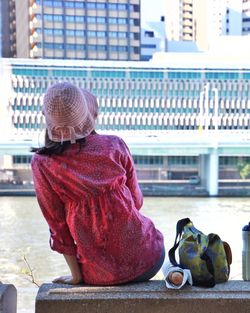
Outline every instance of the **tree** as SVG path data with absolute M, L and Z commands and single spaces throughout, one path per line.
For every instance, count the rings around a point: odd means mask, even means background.
M 250 163 L 240 163 L 239 165 L 238 163 L 238 168 L 240 176 L 242 179 L 246 179 L 250 174 Z

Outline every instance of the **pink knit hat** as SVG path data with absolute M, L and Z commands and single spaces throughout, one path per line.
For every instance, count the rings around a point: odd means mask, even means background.
M 94 119 L 91 114 L 88 107 L 88 99 L 92 98 L 92 104 L 94 96 L 88 92 L 79 88 L 71 83 L 65 82 L 61 83 L 57 83 L 48 88 L 43 101 L 43 112 L 45 116 L 47 130 L 50 140 L 57 142 L 70 141 L 71 143 L 75 143 L 77 139 L 84 138 L 92 132 L 95 126 Z

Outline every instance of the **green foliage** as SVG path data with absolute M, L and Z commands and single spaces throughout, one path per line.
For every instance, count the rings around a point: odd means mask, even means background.
M 238 168 L 240 176 L 242 179 L 246 179 L 250 174 L 250 163 L 240 163 L 239 165 L 238 163 Z

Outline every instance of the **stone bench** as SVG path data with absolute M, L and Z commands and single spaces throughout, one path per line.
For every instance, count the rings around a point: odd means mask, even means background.
M 40 288 L 36 300 L 36 313 L 138 313 L 196 313 L 200 312 L 205 313 L 250 313 L 250 282 L 240 281 L 230 281 L 226 283 L 217 285 L 213 288 L 202 288 L 187 286 L 180 290 L 170 290 L 166 288 L 164 281 L 153 280 L 145 283 L 129 284 L 120 286 L 110 287 L 78 286 L 74 286 L 55 284 L 43 284 Z
M 17 291 L 15 287 L 13 285 L 9 284 L 1 284 L 0 282 L 0 313 L 16 313 L 17 307 Z

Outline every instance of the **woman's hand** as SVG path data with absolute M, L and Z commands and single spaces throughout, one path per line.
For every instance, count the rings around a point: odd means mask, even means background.
M 60 283 L 65 284 L 76 285 L 82 283 L 83 281 L 82 277 L 65 276 L 60 276 L 62 277 L 55 278 L 53 281 L 53 283 Z
M 82 273 L 81 275 L 80 267 L 76 258 L 76 256 L 72 255 L 68 255 L 64 254 L 65 259 L 69 267 L 71 272 L 71 276 L 62 276 L 57 278 L 53 280 L 53 283 L 58 283 L 75 285 L 79 284 L 83 282 Z

